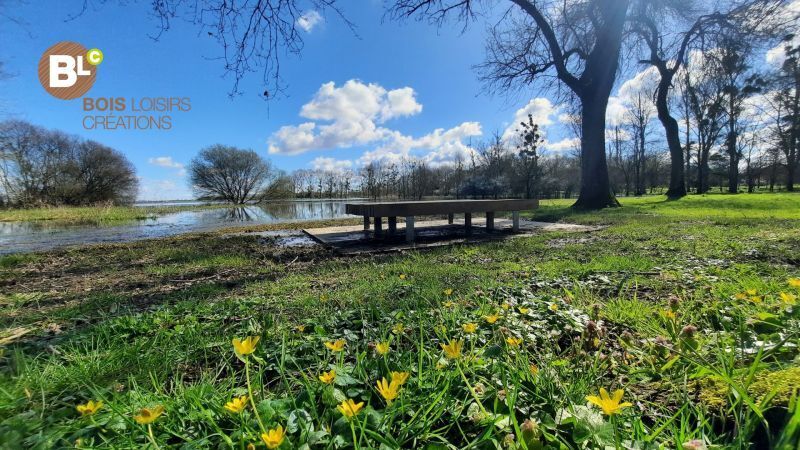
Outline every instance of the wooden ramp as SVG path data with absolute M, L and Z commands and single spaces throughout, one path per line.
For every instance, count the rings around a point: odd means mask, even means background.
M 384 231 L 384 236 L 378 239 L 374 239 L 374 231 L 366 231 L 359 225 L 304 229 L 303 232 L 319 243 L 342 254 L 378 253 L 443 246 L 461 243 L 479 242 L 524 236 L 544 231 L 589 232 L 600 228 L 580 225 L 540 222 L 520 220 L 520 233 L 512 233 L 512 219 L 495 219 L 493 231 L 485 230 L 485 219 L 477 218 L 472 221 L 472 235 L 466 236 L 463 220 L 456 220 L 451 224 L 446 220 L 432 220 L 415 223 L 417 238 L 415 243 L 406 243 L 403 223 L 397 223 L 397 232 L 392 236 Z

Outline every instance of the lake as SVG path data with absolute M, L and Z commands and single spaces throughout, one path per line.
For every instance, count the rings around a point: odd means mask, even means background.
M 286 201 L 241 207 L 202 209 L 168 214 L 149 219 L 105 225 L 88 225 L 82 224 L 68 225 L 42 222 L 0 222 L 0 254 L 5 254 L 46 250 L 59 247 L 94 243 L 123 242 L 170 236 L 184 233 L 210 231 L 228 227 L 330 219 L 349 217 L 345 213 L 345 201 Z M 165 203 L 136 204 L 142 206 L 159 206 Z M 175 205 L 192 203 L 176 202 L 168 204 Z

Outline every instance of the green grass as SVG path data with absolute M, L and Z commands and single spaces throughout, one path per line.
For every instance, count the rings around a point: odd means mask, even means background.
M 28 222 L 48 221 L 56 223 L 75 224 L 104 224 L 152 218 L 161 215 L 184 211 L 219 207 L 223 205 L 182 205 L 180 206 L 155 206 L 137 207 L 115 206 L 65 207 L 51 207 L 16 209 L 0 209 L 0 222 L 11 222 L 15 221 Z
M 696 438 L 719 448 L 797 448 L 800 407 L 795 397 L 800 339 L 800 308 L 780 296 L 800 294 L 787 280 L 800 277 L 800 194 L 692 196 L 676 202 L 654 197 L 622 200 L 623 208 L 587 213 L 568 210 L 569 201 L 544 201 L 532 218 L 603 226 L 591 233 L 547 233 L 503 241 L 396 254 L 340 258 L 321 250 L 281 248 L 256 238 L 218 233 L 0 257 L 0 339 L 7 340 L 0 364 L 0 448 L 120 448 L 165 447 L 188 448 L 265 448 L 259 434 L 280 425 L 288 431 L 282 448 L 585 448 L 676 448 Z M 605 416 L 585 399 L 602 389 L 624 389 L 624 400 L 634 403 L 617 416 Z M 379 394 L 375 383 L 394 371 L 408 371 L 410 376 L 390 406 Z M 233 353 L 231 338 L 260 336 L 255 354 L 240 359 Z M 141 408 L 163 404 L 166 413 L 148 428 L 132 420 Z M 354 421 L 346 421 L 336 408 L 347 397 L 365 405 Z M 463 339 L 462 358 L 448 361 L 439 344 Z M 104 401 L 104 407 L 93 416 L 81 417 L 74 407 L 91 399 Z M 225 403 L 244 394 L 253 400 L 240 415 L 224 410 Z M 323 343 L 344 338 L 345 351 L 332 354 Z M 332 369 L 338 374 L 332 386 L 322 383 L 317 376 Z M 390 342 L 391 351 L 382 357 L 373 350 L 376 342 Z M 464 323 L 477 323 L 477 333 L 464 333 Z M 520 347 L 509 346 L 507 337 L 522 337 Z M 486 323 L 485 315 L 502 315 L 496 324 Z

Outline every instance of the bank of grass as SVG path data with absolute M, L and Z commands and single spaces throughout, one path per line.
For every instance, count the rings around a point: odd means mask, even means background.
M 798 378 L 799 288 L 789 283 L 800 276 L 800 195 L 755 195 L 691 197 L 671 203 L 660 198 L 622 199 L 623 208 L 590 213 L 571 211 L 565 201 L 545 201 L 532 218 L 605 225 L 593 233 L 550 233 L 510 240 L 387 255 L 340 258 L 321 250 L 281 248 L 271 239 L 215 233 L 0 258 L 0 337 L 5 343 L 0 382 L 0 447 L 19 448 L 99 447 L 104 448 L 178 447 L 191 448 L 266 448 L 261 433 L 281 427 L 287 432 L 281 448 L 680 448 L 685 443 L 723 448 L 797 448 L 800 413 L 795 391 Z M 605 415 L 585 398 L 603 389 L 624 391 L 622 400 L 633 403 L 614 415 Z M 235 356 L 232 338 L 260 337 L 253 354 Z M 136 423 L 142 409 L 164 405 L 165 413 L 149 426 Z M 348 398 L 365 405 L 348 421 L 337 407 Z M 98 412 L 82 417 L 74 407 L 98 399 L 105 404 Z M 224 404 L 245 394 L 248 398 L 241 413 L 228 411 Z M 451 359 L 440 345 L 462 343 L 460 356 Z M 393 371 L 410 373 L 406 383 L 392 385 Z M 324 344 L 344 340 L 342 351 L 332 351 Z M 333 370 L 336 376 L 330 385 L 318 377 Z M 378 343 L 390 346 L 387 355 L 378 354 Z M 375 387 L 385 377 L 387 388 Z
M 110 224 L 129 221 L 148 219 L 167 214 L 185 211 L 221 207 L 225 205 L 208 205 L 187 205 L 153 206 L 134 207 L 130 206 L 47 207 L 35 208 L 7 209 L 0 209 L 0 222 L 38 222 L 45 221 L 54 223 L 73 224 Z

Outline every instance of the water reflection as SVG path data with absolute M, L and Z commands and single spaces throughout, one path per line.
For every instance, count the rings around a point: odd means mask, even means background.
M 346 217 L 344 201 L 290 201 L 231 208 L 221 208 L 173 213 L 154 218 L 114 225 L 67 225 L 44 222 L 0 222 L 0 254 L 44 250 L 56 247 L 89 243 L 120 242 L 167 236 L 190 232 L 207 231 L 232 226 L 329 219 Z

